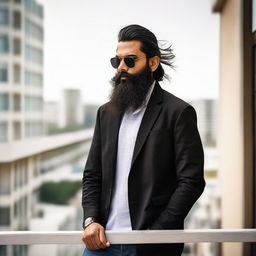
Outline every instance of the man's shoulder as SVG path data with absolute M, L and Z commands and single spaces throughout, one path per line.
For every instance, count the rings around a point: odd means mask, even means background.
M 197 115 L 195 110 L 193 106 L 184 100 L 165 90 L 163 90 L 162 112 L 163 113 L 165 117 L 170 118 L 170 120 L 180 120 L 181 117 L 185 117 L 185 118 L 189 117 L 197 119 Z
M 119 117 L 120 112 L 119 114 L 117 111 L 115 111 L 111 103 L 109 102 L 111 101 L 109 101 L 105 103 L 100 106 L 99 105 L 98 112 L 98 116 L 99 114 L 100 118 L 105 118 L 103 117 L 109 118 L 107 117 L 112 118 Z
M 162 88 L 163 94 L 163 107 L 171 110 L 180 112 L 189 107 L 192 107 L 189 103 L 182 99 L 167 91 L 163 89 Z
M 107 102 L 99 106 L 98 111 L 101 112 L 110 111 L 111 107 L 110 101 Z

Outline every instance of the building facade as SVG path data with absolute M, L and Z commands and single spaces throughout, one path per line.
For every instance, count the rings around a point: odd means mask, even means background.
M 58 182 L 64 180 L 71 180 L 81 181 L 84 163 L 88 153 L 92 137 L 93 129 L 49 136 L 43 136 L 39 138 L 32 138 L 20 141 L 16 141 L 11 143 L 0 143 L 0 231 L 37 230 L 53 229 L 58 230 L 65 227 L 72 226 L 73 230 L 77 228 L 73 223 L 71 216 L 74 210 L 66 212 L 64 205 L 62 209 L 63 214 L 58 218 L 51 213 L 52 209 L 59 210 L 56 206 L 46 205 L 40 202 L 40 190 L 42 185 L 47 182 Z M 9 256 L 25 256 L 32 255 L 29 246 L 23 245 L 17 245 L 13 246 L 0 246 L 0 255 Z M 56 256 L 61 254 L 51 252 L 49 255 Z M 78 224 L 81 228 L 81 217 Z M 73 218 L 76 218 L 76 211 Z M 80 201 L 79 208 L 81 210 Z M 67 209 L 71 207 L 66 206 Z
M 44 38 L 43 19 L 43 7 L 34 0 L 5 0 L 0 2 L 0 142 L 9 142 L 25 138 L 44 135 L 43 112 L 43 42 Z
M 219 98 L 219 137 L 218 137 L 220 153 L 220 168 L 219 172 L 220 176 L 221 200 L 221 228 L 229 229 L 244 228 L 255 228 L 256 219 L 255 214 L 256 182 L 255 177 L 255 102 L 255 73 L 253 76 L 253 68 L 255 71 L 255 27 L 252 26 L 252 21 L 256 16 L 255 8 L 253 9 L 253 1 L 255 7 L 255 0 L 214 0 L 212 3 L 212 10 L 220 15 L 220 75 Z M 246 243 L 222 243 L 222 255 L 243 256 L 256 255 L 256 249 L 252 244 Z

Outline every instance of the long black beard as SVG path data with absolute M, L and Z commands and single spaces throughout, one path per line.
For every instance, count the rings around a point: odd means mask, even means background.
M 134 75 L 129 74 L 125 72 L 118 73 L 111 79 L 112 91 L 110 95 L 110 103 L 112 107 L 115 111 L 119 111 L 123 112 L 128 111 L 134 111 L 141 106 L 145 99 L 149 89 L 153 81 L 152 74 L 151 70 L 147 64 L 145 68 L 138 74 Z M 126 80 L 121 80 L 121 77 L 126 77 Z

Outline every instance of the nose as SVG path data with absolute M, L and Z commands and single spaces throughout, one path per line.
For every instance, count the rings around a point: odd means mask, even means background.
M 117 69 L 117 70 L 120 74 L 121 71 L 123 71 L 127 72 L 128 70 L 128 68 L 124 61 L 124 59 L 121 59 L 120 63 Z

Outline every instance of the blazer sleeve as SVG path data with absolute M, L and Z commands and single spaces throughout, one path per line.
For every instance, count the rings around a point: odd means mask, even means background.
M 96 123 L 93 137 L 86 164 L 84 169 L 82 181 L 82 196 L 83 218 L 83 227 L 85 219 L 89 217 L 93 217 L 97 220 L 99 217 L 100 206 L 101 184 L 102 173 L 101 156 L 101 139 L 100 116 L 100 108 L 99 108 L 96 119 Z
M 205 187 L 204 172 L 204 155 L 201 141 L 197 126 L 197 119 L 195 110 L 192 106 L 188 105 L 180 114 L 176 121 L 174 131 L 174 140 L 175 162 L 177 182 L 177 187 L 170 199 L 167 206 L 155 222 L 151 225 L 149 229 L 176 229 L 182 227 L 184 219 L 193 205 L 202 193 Z

